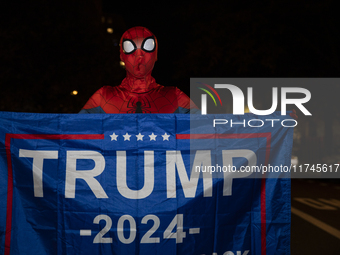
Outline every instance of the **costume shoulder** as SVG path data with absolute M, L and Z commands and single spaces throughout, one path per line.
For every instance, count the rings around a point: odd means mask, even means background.
M 197 108 L 187 95 L 175 86 L 164 86 L 156 84 L 149 94 L 157 110 L 155 113 L 192 113 L 192 110 Z
M 79 113 L 105 113 L 104 108 L 109 99 L 113 96 L 114 92 L 114 87 L 108 86 L 104 86 L 95 92 L 90 98 L 84 106 Z
M 188 96 L 182 91 L 176 87 L 175 90 L 176 95 L 178 104 L 178 108 L 175 113 L 194 113 L 199 110 L 198 109 L 198 108 Z

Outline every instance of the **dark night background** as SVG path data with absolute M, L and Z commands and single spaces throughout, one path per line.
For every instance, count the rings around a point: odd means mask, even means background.
M 118 42 L 123 32 L 130 27 L 138 25 L 147 27 L 157 36 L 159 43 L 159 56 L 153 74 L 158 83 L 167 86 L 178 86 L 189 95 L 189 77 L 337 77 L 340 71 L 339 54 L 339 45 L 340 41 L 336 19 L 337 15 L 334 1 L 259 1 L 210 1 L 182 1 L 179 6 L 169 2 L 133 5 L 126 3 L 107 0 L 62 0 L 58 1 L 37 0 L 33 1 L 8 1 L 1 9 L 0 54 L 0 80 L 1 88 L 0 111 L 14 111 L 56 113 L 77 113 L 92 94 L 103 85 L 119 85 L 126 73 L 119 65 Z M 112 34 L 105 32 L 109 26 L 114 30 Z M 80 92 L 77 96 L 70 96 L 73 90 Z
M 30 0 L 26 1 L 9 1 L 2 3 L 0 11 L 0 111 L 48 113 L 77 113 L 96 90 L 105 85 L 118 85 L 125 76 L 125 70 L 119 65 L 119 40 L 123 32 L 132 26 L 145 26 L 155 34 L 159 42 L 158 60 L 153 71 L 153 76 L 159 84 L 166 86 L 176 86 L 189 95 L 190 77 L 339 77 L 340 67 L 338 12 L 336 1 L 305 0 L 223 1 L 183 1 L 176 3 L 168 1 L 148 2 L 97 0 Z M 295 128 L 293 155 L 298 156 L 300 163 L 324 163 L 332 164 L 340 162 L 340 108 L 338 96 L 340 92 L 340 86 L 332 87 L 309 88 L 314 102 L 308 109 L 313 113 L 313 117 L 305 117 L 299 112 L 299 126 Z M 263 91 L 259 87 L 253 89 L 262 93 L 264 98 L 270 98 L 270 90 Z M 79 91 L 76 97 L 70 93 L 75 90 Z M 114 33 L 108 33 L 106 28 L 112 28 Z

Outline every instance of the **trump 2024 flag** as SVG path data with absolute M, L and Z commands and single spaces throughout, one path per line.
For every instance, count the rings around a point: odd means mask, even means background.
M 266 122 L 264 118 L 250 114 L 239 117 L 229 115 L 195 116 L 176 114 L 142 114 L 128 115 L 94 114 L 88 115 L 66 114 L 37 114 L 0 112 L 0 254 L 8 255 L 117 254 L 200 254 L 211 255 L 290 254 L 290 180 L 286 178 L 256 178 L 269 174 L 270 166 L 285 169 L 290 165 L 293 128 L 283 125 L 284 116 L 274 113 L 271 117 L 278 121 Z M 253 178 L 250 169 L 261 169 Z

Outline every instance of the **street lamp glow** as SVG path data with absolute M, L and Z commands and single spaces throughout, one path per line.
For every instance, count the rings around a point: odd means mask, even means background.
M 79 91 L 75 90 L 71 92 L 71 95 L 77 95 L 79 93 L 77 92 Z
M 107 28 L 107 33 L 112 34 L 113 33 L 113 29 L 111 28 Z

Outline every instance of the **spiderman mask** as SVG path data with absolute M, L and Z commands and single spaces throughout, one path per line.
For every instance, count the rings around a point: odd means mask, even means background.
M 158 46 L 156 37 L 147 29 L 143 27 L 135 27 L 126 31 L 122 36 L 120 43 L 120 59 L 124 62 L 127 73 L 135 78 L 140 79 L 146 76 L 151 75 L 152 70 L 157 59 L 157 50 Z
M 120 59 L 125 63 L 126 73 L 126 79 L 125 77 L 119 86 L 105 86 L 96 91 L 88 101 L 80 112 L 83 113 L 189 113 L 191 108 L 197 108 L 190 100 L 190 98 L 175 86 L 164 86 L 157 84 L 155 80 L 151 75 L 152 70 L 157 59 L 158 44 L 155 36 L 147 29 L 143 27 L 133 27 L 124 33 L 120 41 Z

